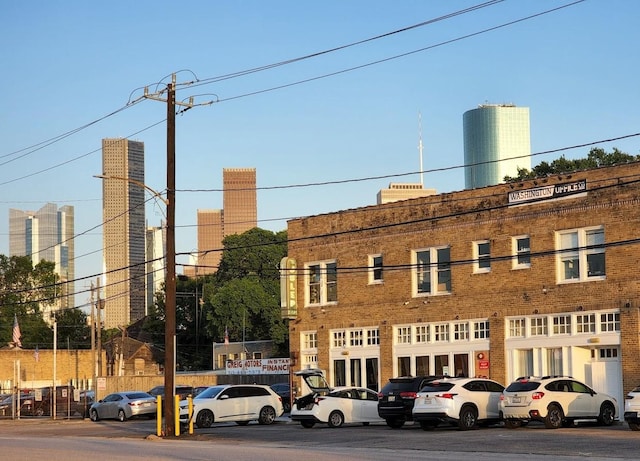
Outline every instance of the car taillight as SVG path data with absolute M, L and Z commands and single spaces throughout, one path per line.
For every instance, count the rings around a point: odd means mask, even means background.
M 128 405 L 133 407 L 136 406 L 137 406 L 141 403 L 137 402 L 128 402 Z
M 316 397 L 314 400 L 314 404 L 317 405 L 319 405 L 319 402 L 325 399 L 322 397 Z
M 407 392 L 402 392 L 398 395 L 402 398 L 414 399 L 417 397 L 417 393 L 416 392 L 412 392 L 406 391 Z
M 504 394 L 501 394 L 500 397 L 500 401 L 504 401 L 505 399 L 505 398 Z
M 450 393 L 442 393 L 444 394 L 437 395 L 437 397 L 445 399 L 453 399 L 454 396 L 458 394 Z
M 544 392 L 534 392 L 532 395 L 532 399 L 534 400 L 538 400 L 543 398 L 544 394 Z
M 382 392 L 379 392 L 378 394 L 378 398 L 380 401 L 383 397 L 384 396 Z

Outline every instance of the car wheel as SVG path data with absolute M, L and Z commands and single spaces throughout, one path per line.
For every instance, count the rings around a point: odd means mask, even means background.
M 283 409 L 285 413 L 289 413 L 291 410 L 291 406 L 289 402 L 287 402 L 283 401 Z
M 556 429 L 562 427 L 564 416 L 562 409 L 556 404 L 550 404 L 547 410 L 547 415 L 544 420 L 545 427 L 549 429 Z
M 270 425 L 275 421 L 276 417 L 276 413 L 274 408 L 270 406 L 265 406 L 260 410 L 258 422 L 262 425 Z
M 240 426 L 247 426 L 249 423 L 249 421 L 236 421 L 236 424 Z
M 613 424 L 615 417 L 615 407 L 609 402 L 604 402 L 601 406 L 598 421 L 599 425 L 609 426 Z
M 213 413 L 209 410 L 203 410 L 198 413 L 196 418 L 195 423 L 198 428 L 210 428 L 214 421 L 214 417 Z
M 117 419 L 121 422 L 127 421 L 126 420 L 127 418 L 125 413 L 124 410 L 120 409 L 118 412 Z
M 509 429 L 515 429 L 520 427 L 523 425 L 521 420 L 507 419 L 505 420 L 504 421 L 505 427 Z
M 476 428 L 477 424 L 477 419 L 478 415 L 476 409 L 470 406 L 464 406 L 461 411 L 459 417 L 458 426 L 460 430 L 470 430 Z
M 95 409 L 91 409 L 90 412 L 90 419 L 95 422 L 99 420 L 99 416 L 97 410 Z
M 394 429 L 400 428 L 404 425 L 405 421 L 404 419 L 400 419 L 390 418 L 391 419 L 386 419 L 386 425 Z
M 302 422 L 301 420 L 301 425 L 303 428 L 307 428 L 307 429 L 311 428 L 316 424 L 312 421 L 307 421 L 303 420 Z
M 343 425 L 344 421 L 344 415 L 339 411 L 335 410 L 330 413 L 328 420 L 328 423 L 329 427 L 334 428 L 340 427 Z
M 639 423 L 635 423 L 629 422 L 628 423 L 629 428 L 633 431 L 640 431 L 640 425 Z
M 36 408 L 34 412 L 34 415 L 37 416 L 44 416 L 45 414 L 44 408 L 41 405 L 40 407 Z

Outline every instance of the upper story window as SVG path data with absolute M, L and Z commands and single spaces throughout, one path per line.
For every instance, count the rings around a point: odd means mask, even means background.
M 512 240 L 513 269 L 522 269 L 531 267 L 531 257 L 530 240 L 530 236 L 526 235 L 511 238 Z
M 374 329 L 369 329 L 366 331 L 367 339 L 367 345 L 371 346 L 374 345 L 379 345 L 380 343 L 379 330 L 378 328 L 372 328 Z
M 302 333 L 302 349 L 315 349 L 318 347 L 318 343 L 317 332 L 310 332 L 306 333 Z
M 435 247 L 422 250 L 414 251 L 412 256 L 415 269 L 413 272 L 413 277 L 414 295 L 427 295 L 446 294 L 451 293 L 451 272 L 450 247 Z
M 490 272 L 491 268 L 490 251 L 490 242 L 487 240 L 483 240 L 474 242 L 474 273 L 479 273 Z
M 525 337 L 525 318 L 516 318 L 514 319 L 509 319 L 509 337 Z
M 530 318 L 530 335 L 535 336 L 548 335 L 548 322 L 546 317 L 539 317 L 535 318 Z
M 553 317 L 553 334 L 571 334 L 571 315 L 558 315 Z
M 430 338 L 429 331 L 429 326 L 427 325 L 418 325 L 416 328 L 416 343 L 425 343 L 429 342 Z
M 410 344 L 411 342 L 411 327 L 409 326 L 405 326 L 401 327 L 397 327 L 397 344 Z
M 469 326 L 468 322 L 453 323 L 453 341 L 462 341 L 469 340 Z
M 480 321 L 474 322 L 474 338 L 477 339 L 488 339 L 489 337 L 489 322 L 485 320 L 484 321 Z
M 383 281 L 383 258 L 381 254 L 376 255 L 369 255 L 369 284 L 382 283 Z
M 337 265 L 335 261 L 308 264 L 306 274 L 307 283 L 306 298 L 307 305 L 320 305 L 333 303 L 337 302 Z
M 601 280 L 605 278 L 605 243 L 603 226 L 594 228 L 585 228 L 567 231 L 560 231 L 556 233 L 557 262 L 557 274 L 558 282 L 577 282 L 591 280 Z
M 349 344 L 352 347 L 362 346 L 363 344 L 363 331 L 361 330 L 351 330 L 349 333 L 350 337 Z

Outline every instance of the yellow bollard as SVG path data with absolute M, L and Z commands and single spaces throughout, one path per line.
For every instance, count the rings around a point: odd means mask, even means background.
M 162 400 L 161 396 L 158 395 L 156 398 L 157 404 L 157 436 L 160 437 L 162 436 Z
M 174 418 L 175 436 L 179 436 L 180 434 L 180 423 L 179 419 L 180 415 L 180 411 L 179 407 L 180 397 L 179 395 L 175 395 L 174 398 Z
M 194 432 L 193 413 L 193 399 L 191 395 L 189 395 L 188 398 L 188 406 L 189 426 L 189 433 L 191 436 Z

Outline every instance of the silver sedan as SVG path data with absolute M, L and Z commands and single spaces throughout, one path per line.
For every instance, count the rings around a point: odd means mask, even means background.
M 110 394 L 101 400 L 92 404 L 89 410 L 89 416 L 92 421 L 97 421 L 101 419 L 117 419 L 120 421 L 124 421 L 133 417 L 145 415 L 150 418 L 154 417 L 157 412 L 157 407 L 156 398 L 146 392 L 140 391 L 131 391 L 127 392 L 119 392 Z

